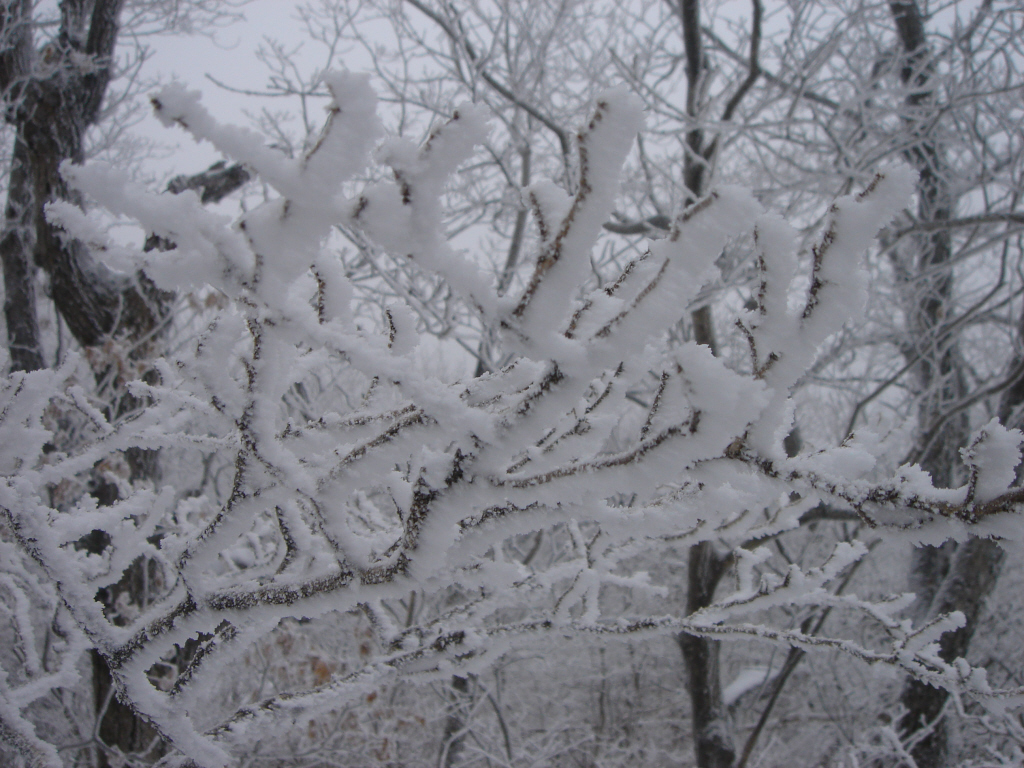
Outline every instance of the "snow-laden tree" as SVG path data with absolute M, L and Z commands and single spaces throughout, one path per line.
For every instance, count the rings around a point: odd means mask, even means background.
M 454 185 L 449 234 L 470 220 L 486 223 L 493 246 L 482 251 L 513 291 L 528 274 L 521 253 L 532 235 L 525 197 L 506 191 L 545 175 L 572 189 L 571 127 L 593 95 L 610 82 L 626 81 L 645 102 L 648 121 L 629 160 L 620 202 L 606 226 L 624 237 L 606 238 L 592 256 L 595 281 L 612 279 L 640 235 L 662 236 L 675 202 L 701 196 L 723 179 L 739 180 L 801 230 L 800 256 L 806 258 L 830 198 L 859 188 L 885 158 L 901 157 L 919 172 L 917 202 L 903 211 L 868 258 L 872 285 L 868 321 L 835 337 L 798 385 L 795 448 L 803 435 L 805 451 L 841 442 L 853 428 L 895 414 L 890 464 L 919 463 L 940 487 L 958 487 L 967 477 L 958 452 L 973 431 L 996 415 L 1017 427 L 1021 403 L 1020 324 L 1021 17 L 1014 3 L 947 4 L 925 0 L 759 3 L 680 0 L 621 3 L 317 0 L 301 11 L 310 37 L 322 43 L 325 60 L 352 46 L 364 51 L 405 135 L 416 135 L 424 115 L 438 115 L 466 97 L 487 104 L 498 118 L 483 155 Z M 858 577 L 860 590 L 873 572 L 908 568 L 916 602 L 905 614 L 920 623 L 950 610 L 964 610 L 967 623 L 943 639 L 946 660 L 970 652 L 1003 680 L 1017 676 L 1021 662 L 1008 631 L 1017 611 L 1014 587 L 997 587 L 1004 549 L 984 538 L 962 546 L 920 547 L 904 560 L 882 546 Z M 755 758 L 748 750 L 770 720 L 794 723 L 809 697 L 795 691 L 777 698 L 796 661 L 736 710 L 733 736 L 703 727 L 727 708 L 722 695 L 744 654 L 681 633 L 698 764 L 711 767 Z M 881 691 L 863 717 L 838 717 L 827 726 L 836 749 L 854 745 L 849 733 L 871 729 L 876 716 L 899 718 L 894 759 L 906 747 L 920 766 L 947 761 L 946 729 L 962 759 L 989 746 L 987 737 L 955 736 L 964 719 L 942 691 L 908 679 L 903 691 Z M 734 367 L 743 368 L 748 342 L 734 324 L 735 308 L 753 300 L 758 283 L 743 243 L 724 252 L 717 273 L 672 333 L 710 343 Z M 421 322 L 480 351 L 480 371 L 502 363 L 506 349 L 478 319 L 456 310 L 446 293 L 430 313 L 419 307 Z M 732 567 L 727 543 L 702 542 L 690 550 L 690 567 L 677 575 L 692 610 L 700 609 Z M 284 45 L 268 47 L 268 93 L 307 100 L 323 90 L 317 69 L 300 79 L 301 64 Z M 413 269 L 369 250 L 359 239 L 346 263 L 353 272 L 377 271 L 392 292 L 406 291 Z M 779 553 L 761 568 L 782 568 L 810 536 L 799 530 L 779 540 Z M 263 127 L 283 144 L 297 145 L 279 114 L 264 114 Z M 849 520 L 818 525 L 814 536 L 842 538 Z M 812 627 L 827 614 L 808 611 L 792 620 Z M 678 704 L 668 695 L 662 710 L 671 718 Z M 982 620 L 1002 631 L 974 632 Z M 654 384 L 637 396 L 652 397 Z
M 474 260 L 451 249 L 440 226 L 443 186 L 486 133 L 486 114 L 464 104 L 419 147 L 395 138 L 381 143 L 375 96 L 361 76 L 331 75 L 328 120 L 319 140 L 297 160 L 265 147 L 256 134 L 216 124 L 193 93 L 169 87 L 153 99 L 158 115 L 253 170 L 276 194 L 234 222 L 204 210 L 196 194 L 152 195 L 113 167 L 64 165 L 66 182 L 110 212 L 132 219 L 176 247 L 143 254 L 108 240 L 101 225 L 72 204 L 51 203 L 48 216 L 117 270 L 142 269 L 162 290 L 212 289 L 223 303 L 197 341 L 154 365 L 160 379 L 128 385 L 142 407 L 113 417 L 89 403 L 74 356 L 56 370 L 11 373 L 4 382 L 2 511 L 12 538 L 28 557 L 17 594 L 43 583 L 56 595 L 61 647 L 41 649 L 28 624 L 15 622 L 26 666 L 6 674 L 1 707 L 5 738 L 35 765 L 60 765 L 60 755 L 33 721 L 32 705 L 72 674 L 80 649 L 92 646 L 109 665 L 119 698 L 145 718 L 174 750 L 165 764 L 229 765 L 252 739 L 286 735 L 305 716 L 329 711 L 390 676 L 481 671 L 524 636 L 587 633 L 612 639 L 682 631 L 713 638 L 752 638 L 785 647 L 837 649 L 868 664 L 894 667 L 958 694 L 971 693 L 998 710 L 1019 693 L 991 691 L 982 671 L 937 656 L 937 639 L 963 619 L 954 613 L 915 628 L 899 617 L 909 597 L 873 601 L 834 593 L 827 586 L 867 552 L 863 543 L 841 544 L 810 568 L 794 565 L 778 579 L 758 572 L 768 542 L 823 499 L 910 544 L 979 535 L 1019 539 L 1014 480 L 1020 434 L 991 421 L 965 447 L 966 485 L 938 490 L 918 467 L 905 466 L 891 479 L 874 478 L 878 438 L 863 432 L 834 449 L 788 458 L 782 444 L 792 424 L 791 390 L 825 340 L 861 312 L 867 296 L 861 257 L 876 233 L 909 199 L 914 173 L 897 165 L 880 170 L 861 191 L 831 205 L 807 274 L 798 269 L 796 232 L 738 188 L 720 187 L 677 214 L 668 237 L 654 243 L 609 285 L 587 289 L 591 251 L 614 206 L 621 166 L 641 124 L 641 105 L 623 89 L 604 93 L 576 138 L 578 171 L 572 196 L 543 181 L 527 190 L 541 237 L 523 290 L 501 298 Z M 499 328 L 514 360 L 501 370 L 449 384 L 424 375 L 413 361 L 418 331 L 407 308 L 389 305 L 376 325 L 353 313 L 352 290 L 341 263 L 325 245 L 338 224 L 359 231 L 378 247 L 440 277 L 489 325 Z M 207 694 L 245 651 L 288 618 L 314 622 L 343 611 L 361 611 L 374 625 L 381 652 L 353 673 L 334 675 L 313 688 L 218 711 Z M 737 319 L 749 343 L 750 373 L 733 372 L 700 344 L 664 345 L 664 332 L 699 289 L 729 239 L 753 230 L 760 278 L 755 307 Z M 634 555 L 711 539 L 733 544 L 734 588 L 691 615 L 610 611 L 601 594 L 609 585 L 656 591 Z M 126 487 L 107 507 L 64 489 L 131 448 L 158 449 L 175 459 L 180 485 Z M 772 608 L 824 606 L 874 627 L 876 643 L 773 623 Z M 302 416 L 283 405 L 293 388 L 338 378 L 364 383 L 364 394 Z M 554 527 L 571 543 L 564 558 L 532 566 L 509 553 L 510 536 Z M 228 458 L 232 479 L 224 502 L 187 492 L 186 473 L 201 467 L 204 454 Z M 141 561 L 149 580 L 148 598 L 113 615 L 96 596 Z M 413 589 L 445 596 L 406 627 L 391 621 L 389 606 Z M 627 398 L 631 384 L 653 372 L 659 384 L 648 408 Z M 372 160 L 390 169 L 394 181 L 360 184 L 352 181 Z M 91 550 L 79 544 L 99 531 L 108 544 Z M 183 671 L 167 663 L 186 655 Z

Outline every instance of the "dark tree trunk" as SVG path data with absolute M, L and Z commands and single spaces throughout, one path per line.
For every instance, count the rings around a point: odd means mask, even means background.
M 457 763 L 458 758 L 464 745 L 468 714 L 471 706 L 470 693 L 470 681 L 468 677 L 454 674 L 451 679 L 451 684 L 449 708 L 442 739 L 441 752 L 441 758 L 438 763 L 439 768 L 453 768 Z
M 950 560 L 948 572 L 940 583 L 928 612 L 928 618 L 955 611 L 961 611 L 967 620 L 958 631 L 945 633 L 940 640 L 940 656 L 947 662 L 966 655 L 986 598 L 995 586 L 1005 554 L 999 544 L 987 539 L 973 538 L 956 548 Z M 910 752 L 919 768 L 949 765 L 947 734 L 944 722 L 940 718 L 948 697 L 947 691 L 933 687 L 916 679 L 909 679 L 903 688 L 901 702 L 907 711 L 898 724 L 902 734 L 911 737 L 934 723 L 934 728 L 913 743 Z
M 720 674 L 721 642 L 680 632 L 677 638 L 686 669 L 687 686 L 691 707 L 692 734 L 698 768 L 731 768 L 736 758 L 733 729 L 727 708 L 722 697 Z M 692 203 L 706 194 L 711 175 L 710 170 L 717 148 L 717 139 L 709 140 L 701 123 L 706 116 L 705 79 L 707 65 L 700 24 L 700 0 L 678 0 L 677 12 L 681 23 L 686 65 L 687 87 L 686 110 L 694 126 L 687 132 L 683 172 L 684 204 Z M 716 589 L 727 568 L 727 559 L 718 555 L 713 542 L 705 541 L 691 547 L 688 554 L 687 589 L 687 615 L 711 604 Z M 694 340 L 717 353 L 711 306 L 702 306 L 691 313 Z M 740 90 L 734 98 L 743 97 Z
M 697 765 L 701 768 L 732 768 L 736 755 L 731 720 L 722 696 L 720 677 L 721 642 L 680 632 L 677 639 L 686 666 L 688 691 L 691 703 L 691 715 Z M 705 541 L 690 548 L 688 560 L 688 588 L 687 613 L 691 614 L 711 604 L 715 590 L 726 569 L 727 560 L 716 552 L 713 542 Z
M 31 3 L 6 3 L 0 20 L 5 41 L 14 40 L 9 50 L 0 55 L 0 86 L 4 95 L 5 119 L 17 129 L 0 254 L 3 258 L 9 347 L 18 367 L 26 368 L 43 363 L 34 307 L 34 265 L 46 273 L 55 305 L 75 339 L 84 347 L 99 345 L 114 335 L 141 335 L 154 328 L 162 312 L 150 293 L 131 279 L 117 277 L 93 261 L 85 245 L 67 237 L 45 219 L 45 205 L 56 200 L 81 203 L 59 174 L 62 162 L 82 162 L 85 132 L 96 121 L 111 74 L 111 63 L 123 0 L 95 0 L 88 19 L 84 18 L 85 5 L 67 0 L 61 3 L 62 25 L 55 41 L 38 54 L 32 49 Z
M 721 642 L 685 633 L 676 636 L 686 668 L 688 690 L 691 706 L 692 731 L 698 768 L 731 768 L 736 757 L 733 729 L 727 708 L 722 697 L 720 670 Z M 713 542 L 705 541 L 691 547 L 688 554 L 687 587 L 687 615 L 691 614 L 711 604 L 717 587 L 727 568 L 728 560 L 717 553 Z M 692 313 L 692 321 L 695 341 L 716 350 L 710 307 L 705 306 Z
M 45 367 L 39 333 L 35 287 L 35 267 L 33 257 L 35 240 L 34 213 L 28 191 L 26 147 L 20 136 L 16 137 L 9 180 L 9 193 L 5 211 L 4 229 L 0 245 L 5 290 L 4 311 L 8 335 L 8 345 L 11 371 L 33 371 Z
M 952 242 L 950 231 L 940 229 L 922 238 L 914 262 L 907 259 L 896 265 L 900 285 L 907 297 L 910 336 L 904 354 L 915 366 L 918 390 L 922 395 L 919 416 L 920 438 L 911 458 L 929 472 L 938 487 L 958 485 L 959 448 L 966 443 L 970 426 L 966 409 L 949 416 L 967 392 L 956 336 L 946 333 L 953 293 Z M 989 540 L 973 539 L 958 546 L 951 541 L 940 547 L 921 547 L 914 552 L 909 584 L 917 596 L 910 615 L 918 625 L 945 613 L 961 611 L 966 619 L 965 626 L 940 638 L 940 655 L 947 663 L 966 654 L 985 601 L 997 582 L 1004 555 L 999 545 Z M 941 147 L 930 134 L 934 109 L 931 81 L 934 71 L 922 14 L 915 0 L 892 0 L 889 4 L 903 55 L 899 77 L 908 89 L 904 120 L 914 141 L 903 154 L 919 173 L 919 219 L 937 223 L 951 218 L 955 206 Z M 950 763 L 947 728 L 942 716 L 948 697 L 947 691 L 908 678 L 899 699 L 906 711 L 897 725 L 918 768 L 938 768 Z M 1014 390 L 1004 399 L 1003 418 L 1010 413 L 1007 404 Z
M 97 120 L 111 74 L 111 64 L 124 0 L 60 1 L 60 27 L 55 38 L 41 51 L 34 50 L 32 0 L 4 0 L 0 5 L 0 83 L 4 119 L 16 129 L 0 250 L 5 290 L 5 313 L 12 370 L 35 370 L 45 366 L 38 325 L 35 287 L 37 268 L 46 273 L 51 298 L 71 334 L 82 347 L 97 347 L 116 337 L 125 344 L 136 363 L 154 355 L 172 298 L 156 289 L 141 273 L 134 278 L 116 276 L 93 261 L 85 244 L 66 237 L 45 219 L 45 206 L 54 200 L 82 203 L 59 174 L 62 162 L 83 162 L 85 131 Z M 96 733 L 102 744 L 95 755 L 100 768 L 121 763 L 117 754 L 146 754 L 149 759 L 159 758 L 164 749 L 154 730 L 114 696 L 112 678 L 106 660 L 97 652 L 92 653 L 93 691 L 98 720 Z M 201 189 L 204 202 L 220 199 L 246 181 L 249 174 L 238 165 L 173 180 L 170 190 Z M 127 591 L 130 602 L 145 601 L 141 584 L 150 564 L 140 561 L 131 566 L 119 583 L 97 597 L 116 623 L 115 602 Z M 131 409 L 145 406 L 122 391 L 127 381 L 105 375 L 116 362 L 103 353 L 90 356 L 98 381 L 111 381 L 117 410 L 107 415 L 115 419 Z M 126 453 L 132 481 L 159 477 L 158 457 L 154 451 L 132 450 Z M 98 478 L 91 491 L 101 503 L 112 503 L 118 497 L 116 488 Z M 102 550 L 104 536 L 82 543 Z
M 97 118 L 111 74 L 111 64 L 123 0 L 97 0 L 90 6 L 70 0 L 60 2 L 61 26 L 55 39 L 41 52 L 34 51 L 32 2 L 4 2 L 0 16 L 5 47 L 0 56 L 0 87 L 3 91 L 5 120 L 15 127 L 15 141 L 0 250 L 5 284 L 5 310 L 12 369 L 33 370 L 44 366 L 37 319 L 35 276 L 37 266 L 46 273 L 54 303 L 75 339 L 84 347 L 100 344 L 118 329 L 152 327 L 154 317 L 149 304 L 132 286 L 119 282 L 92 261 L 84 244 L 66 238 L 45 219 L 45 206 L 56 199 L 79 203 L 58 172 L 63 161 L 82 162 L 85 132 Z M 144 752 L 156 734 L 111 694 L 112 679 L 105 660 L 95 652 L 92 659 L 95 702 L 100 719 L 96 732 L 105 746 L 124 753 Z M 101 768 L 110 765 L 108 748 L 99 748 L 96 755 Z M 102 496 L 104 491 L 97 486 L 93 491 Z

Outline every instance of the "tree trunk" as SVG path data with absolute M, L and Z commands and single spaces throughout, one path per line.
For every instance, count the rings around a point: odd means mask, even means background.
M 677 638 L 687 672 L 687 685 L 691 706 L 692 731 L 698 768 L 732 768 L 736 755 L 731 719 L 722 696 L 720 670 L 721 642 L 683 632 Z M 687 587 L 687 616 L 711 604 L 717 586 L 727 569 L 727 559 L 719 555 L 712 541 L 705 541 L 691 546 L 688 556 Z M 692 313 L 694 340 L 717 353 L 710 306 L 704 306 Z
M 698 768 L 732 768 L 736 755 L 732 726 L 722 695 L 720 675 L 721 642 L 683 632 L 676 637 L 686 668 L 695 754 Z M 683 172 L 684 204 L 689 204 L 699 199 L 706 193 L 710 178 L 709 170 L 717 142 L 708 143 L 700 121 L 705 108 L 704 87 L 706 63 L 700 26 L 700 0 L 679 0 L 678 11 L 681 22 L 686 61 L 687 91 L 686 111 L 693 121 L 693 128 L 687 132 Z M 687 615 L 711 605 L 715 590 L 726 569 L 726 561 L 717 554 L 713 541 L 705 541 L 691 547 L 688 554 L 687 589 Z M 704 305 L 691 313 L 694 340 L 717 353 L 711 306 Z
M 962 611 L 967 621 L 958 631 L 945 633 L 940 640 L 940 655 L 947 663 L 966 655 L 970 641 L 974 633 L 985 600 L 995 586 L 1005 556 L 1000 544 L 987 539 L 972 538 L 956 548 L 950 560 L 948 572 L 939 585 L 928 611 L 928 618 L 955 611 Z M 941 717 L 948 698 L 947 690 L 933 687 L 916 679 L 909 679 L 904 686 L 900 701 L 907 710 L 899 722 L 900 733 L 911 741 L 910 752 L 919 768 L 928 768 L 948 765 L 949 761 L 946 726 Z M 934 726 L 918 738 L 918 732 L 929 728 Z
M 731 721 L 722 696 L 720 677 L 721 642 L 684 633 L 676 636 L 686 666 L 688 691 L 691 703 L 691 718 L 697 765 L 701 768 L 732 768 L 736 755 Z M 688 588 L 687 613 L 691 614 L 711 604 L 715 589 L 726 570 L 726 560 L 716 552 L 713 542 L 704 541 L 691 547 L 688 560 Z
M 0 258 L 2 262 L 5 291 L 4 310 L 8 336 L 11 371 L 32 371 L 46 367 L 43 358 L 38 324 L 35 285 L 35 267 L 33 256 L 35 242 L 34 213 L 28 185 L 27 150 L 20 136 L 16 136 L 8 185 L 9 190 L 5 213 L 4 231 L 0 243 Z
M 958 484 L 959 448 L 966 444 L 970 426 L 966 410 L 949 415 L 967 393 L 957 339 L 944 328 L 951 316 L 953 287 L 951 232 L 941 229 L 923 237 L 914 264 L 896 264 L 899 284 L 909 298 L 910 338 L 903 354 L 914 363 L 918 389 L 921 393 L 918 444 L 911 458 L 929 472 L 938 487 L 952 487 Z M 965 626 L 940 638 L 940 655 L 947 663 L 966 654 L 984 602 L 994 587 L 1004 558 L 1000 545 L 988 540 L 972 539 L 958 546 L 951 541 L 939 547 L 921 547 L 914 551 L 909 584 L 917 596 L 910 615 L 918 625 L 945 613 L 961 611 L 966 619 Z M 914 142 L 903 155 L 920 172 L 918 219 L 931 222 L 949 220 L 955 206 L 941 147 L 928 133 L 933 112 L 931 82 L 934 71 L 921 12 L 915 0 L 892 0 L 889 4 L 903 54 L 900 76 L 907 89 L 905 121 Z M 906 711 L 897 725 L 918 768 L 937 768 L 949 763 L 947 731 L 942 715 L 949 693 L 914 679 L 907 679 L 899 699 Z
M 457 763 L 458 757 L 464 745 L 469 712 L 471 705 L 469 689 L 469 680 L 468 676 L 453 675 L 451 679 L 451 688 L 448 714 L 446 718 L 438 764 L 438 768 L 453 768 Z
M 12 370 L 35 370 L 45 366 L 38 326 L 35 287 L 36 268 L 46 272 L 54 305 L 81 347 L 96 347 L 117 336 L 125 343 L 136 362 L 152 356 L 170 305 L 169 299 L 140 274 L 135 279 L 118 277 L 93 261 L 85 244 L 68 238 L 45 218 L 45 206 L 56 199 L 81 204 L 59 173 L 64 161 L 83 162 L 85 131 L 97 120 L 111 74 L 111 64 L 124 0 L 96 0 L 88 5 L 68 0 L 60 2 L 61 26 L 55 39 L 41 52 L 35 52 L 31 0 L 17 0 L 0 4 L 0 83 L 7 120 L 16 130 L 0 249 L 5 290 L 5 313 Z M 102 768 L 123 763 L 120 755 L 145 754 L 151 760 L 164 752 L 155 731 L 114 695 L 109 667 L 100 653 L 91 655 L 97 738 L 96 762 Z M 204 202 L 219 199 L 249 178 L 245 170 L 235 166 L 172 181 L 172 191 L 202 188 Z M 119 595 L 129 592 L 129 603 L 143 600 L 140 580 L 149 564 L 141 561 L 132 565 L 118 584 L 97 598 L 111 614 Z M 98 381 L 112 380 L 119 412 L 108 414 L 112 419 L 142 404 L 122 392 L 126 381 L 105 375 L 118 362 L 101 353 L 91 358 Z M 158 478 L 159 468 L 155 451 L 133 450 L 126 453 L 132 481 Z M 97 477 L 91 492 L 103 504 L 117 499 L 117 488 Z M 83 539 L 83 546 L 103 550 L 105 536 Z

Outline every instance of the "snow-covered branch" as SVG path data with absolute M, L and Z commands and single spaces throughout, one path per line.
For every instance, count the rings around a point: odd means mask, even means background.
M 541 230 L 532 276 L 520 294 L 503 298 L 472 259 L 454 252 L 443 235 L 440 212 L 444 185 L 487 132 L 482 112 L 463 106 L 420 147 L 389 139 L 372 155 L 381 128 L 367 77 L 335 74 L 325 78 L 333 97 L 323 134 L 305 156 L 292 160 L 268 148 L 252 133 L 217 124 L 192 93 L 170 87 L 153 99 L 160 119 L 189 131 L 263 179 L 279 196 L 233 222 L 203 209 L 196 194 L 152 195 L 112 167 L 65 166 L 68 181 L 109 211 L 135 220 L 176 248 L 139 254 L 114 244 L 76 207 L 54 204 L 49 215 L 118 267 L 138 263 L 166 291 L 211 287 L 227 299 L 196 344 L 158 365 L 160 383 L 132 386 L 151 405 L 112 424 L 76 392 L 67 373 L 42 372 L 8 378 L 1 421 L 4 475 L 0 503 L 12 532 L 80 632 L 108 662 L 119 694 L 186 757 L 203 766 L 228 765 L 247 728 L 287 728 L 299 711 L 325 707 L 383 673 L 434 674 L 482 667 L 524 634 L 552 631 L 622 635 L 683 630 L 710 637 L 756 637 L 790 646 L 836 648 L 871 663 L 899 666 L 938 685 L 988 692 L 974 671 L 939 661 L 933 642 L 957 617 L 916 630 L 893 616 L 906 601 L 876 603 L 831 593 L 826 586 L 867 550 L 842 544 L 818 567 L 793 567 L 779 580 L 754 578 L 759 555 L 741 547 L 792 527 L 821 499 L 850 508 L 875 524 L 908 529 L 917 541 L 967 535 L 973 526 L 988 535 L 1019 538 L 1018 491 L 1010 491 L 1021 434 L 990 423 L 963 454 L 972 480 L 961 489 L 939 490 L 913 466 L 882 484 L 864 479 L 875 470 L 875 444 L 868 435 L 827 452 L 788 458 L 781 444 L 792 426 L 791 391 L 827 338 L 860 313 L 867 295 L 860 259 L 876 233 L 910 197 L 915 174 L 902 166 L 883 169 L 863 191 L 833 204 L 807 275 L 799 274 L 796 233 L 741 189 L 722 187 L 677 215 L 670 231 L 603 288 L 588 290 L 589 256 L 613 210 L 620 170 L 642 121 L 640 102 L 623 89 L 604 93 L 578 137 L 578 179 L 571 197 L 547 182 L 527 190 Z M 498 372 L 449 384 L 422 374 L 416 364 L 417 329 L 410 310 L 396 303 L 373 326 L 352 312 L 353 288 L 328 243 L 337 225 L 357 232 L 382 249 L 444 279 L 516 355 Z M 351 609 L 372 617 L 383 654 L 354 674 L 340 675 L 315 690 L 220 714 L 218 723 L 196 721 L 208 683 L 285 618 L 312 619 Z M 690 617 L 607 615 L 600 597 L 605 584 L 656 590 L 629 557 L 673 537 L 693 543 L 714 538 L 738 549 L 737 590 Z M 750 374 L 739 373 L 694 342 L 668 349 L 663 334 L 696 295 L 729 240 L 756 230 L 761 285 L 756 308 L 740 319 L 754 361 Z M 51 490 L 130 446 L 182 452 L 217 449 L 233 475 L 225 498 L 186 495 L 173 487 L 128 489 L 121 500 L 102 508 L 88 495 L 58 508 Z M 883 629 L 890 643 L 882 649 L 771 625 L 765 615 L 779 605 L 828 607 L 863 613 Z M 139 557 L 155 563 L 164 589 L 122 622 L 113 622 L 96 599 L 97 590 L 117 582 Z M 312 380 L 331 381 L 340 368 L 364 389 L 361 398 L 338 397 L 310 418 L 298 418 L 282 405 L 290 392 Z M 543 564 L 516 559 L 503 544 L 517 534 L 555 528 L 565 532 L 567 555 Z M 406 628 L 390 622 L 387 605 L 413 590 L 453 595 L 448 606 Z M 81 415 L 80 439 L 72 445 L 47 448 L 55 408 Z M 190 643 L 200 648 L 168 685 L 153 683 L 153 669 Z M 364 186 L 354 180 L 373 158 L 392 169 L 394 181 Z M 3 727 L 17 729 L 28 694 L 4 693 Z M 626 396 L 653 371 L 659 384 L 646 411 Z M 75 545 L 93 530 L 105 531 L 110 543 L 97 554 Z M 528 619 L 509 621 L 512 610 L 528 609 Z M 27 376 L 52 377 L 26 390 Z

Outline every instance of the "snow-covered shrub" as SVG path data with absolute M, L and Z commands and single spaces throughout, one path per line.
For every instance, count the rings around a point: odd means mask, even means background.
M 152 195 L 106 165 L 65 168 L 68 181 L 110 212 L 133 219 L 177 248 L 143 255 L 107 241 L 100 226 L 71 205 L 52 205 L 50 214 L 116 268 L 144 270 L 162 289 L 218 291 L 226 302 L 194 345 L 155 365 L 160 383 L 130 385 L 147 407 L 111 424 L 53 372 L 9 378 L 0 443 L 7 452 L 0 502 L 12 533 L 82 636 L 107 660 L 119 692 L 182 756 L 202 766 L 231 765 L 233 752 L 301 727 L 372 692 L 390 676 L 478 673 L 524 635 L 582 632 L 613 638 L 684 631 L 710 637 L 752 637 L 784 646 L 837 649 L 869 663 L 899 668 L 953 690 L 990 694 L 983 674 L 939 659 L 934 641 L 959 621 L 955 615 L 916 630 L 897 616 L 909 598 L 872 602 L 831 592 L 827 585 L 867 552 L 861 543 L 839 544 L 815 566 L 775 576 L 758 570 L 768 553 L 756 544 L 794 526 L 823 500 L 913 543 L 977 534 L 1019 537 L 1012 483 L 1020 435 L 991 422 L 964 454 L 971 480 L 960 489 L 939 490 L 914 466 L 885 482 L 863 480 L 875 469 L 876 440 L 867 433 L 830 451 L 788 458 L 781 443 L 791 428 L 790 392 L 824 341 L 863 309 L 866 287 L 859 261 L 875 234 L 911 196 L 913 173 L 897 166 L 880 171 L 863 191 L 833 204 L 806 275 L 799 274 L 795 232 L 739 188 L 719 188 L 678 215 L 670 232 L 605 287 L 588 290 L 589 256 L 613 207 L 621 167 L 643 119 L 638 101 L 622 90 L 605 93 L 578 137 L 578 180 L 572 197 L 548 182 L 527 189 L 541 235 L 533 270 L 521 294 L 502 298 L 475 262 L 450 249 L 439 222 L 443 186 L 486 132 L 486 115 L 466 104 L 420 146 L 389 139 L 372 153 L 381 131 L 367 79 L 333 74 L 328 119 L 319 142 L 300 160 L 287 159 L 244 130 L 217 125 L 191 92 L 171 87 L 153 99 L 158 115 L 252 169 L 279 196 L 233 222 L 203 209 L 195 194 Z M 339 224 L 444 280 L 515 355 L 505 370 L 451 384 L 422 374 L 415 362 L 417 323 L 402 305 L 388 306 L 374 328 L 351 311 L 352 290 L 340 261 L 324 245 Z M 207 693 L 285 620 L 315 621 L 350 610 L 361 612 L 374 627 L 380 652 L 362 662 L 313 674 L 310 689 L 216 710 Z M 737 374 L 696 343 L 667 349 L 662 334 L 695 297 L 728 240 L 753 229 L 761 281 L 756 307 L 737 320 L 750 343 L 751 373 Z M 227 498 L 194 497 L 173 486 L 133 491 L 106 508 L 88 496 L 59 511 L 50 500 L 54 486 L 133 446 L 185 454 L 217 452 L 234 469 Z M 637 565 L 639 553 L 713 539 L 735 547 L 736 588 L 691 616 L 609 610 L 603 587 L 658 591 Z M 879 627 L 877 647 L 764 622 L 773 607 L 826 605 Z M 95 597 L 142 557 L 156 564 L 164 591 L 114 625 Z M 364 395 L 304 419 L 281 405 L 295 387 L 343 367 L 366 384 Z M 91 418 L 89 439 L 66 451 L 44 452 L 43 412 L 58 395 Z M 40 677 L 3 693 L 3 723 L 41 755 L 40 764 L 60 764 L 55 752 L 22 716 Z M 558 556 L 525 559 L 509 541 L 536 530 L 557 532 Z M 393 171 L 394 181 L 360 186 L 350 181 L 372 160 Z M 640 409 L 626 394 L 653 371 L 659 384 L 647 408 Z M 401 620 L 395 606 L 413 590 L 430 595 L 426 606 Z M 111 544 L 95 555 L 74 545 L 95 529 L 106 532 Z M 168 678 L 159 673 L 188 646 L 188 664 Z M 21 386 L 30 376 L 52 377 L 27 393 Z

